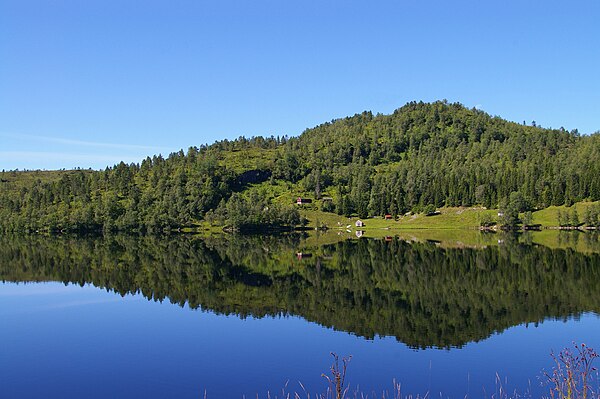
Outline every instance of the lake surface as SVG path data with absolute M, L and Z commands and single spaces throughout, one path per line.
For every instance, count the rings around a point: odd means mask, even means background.
M 332 352 L 352 356 L 347 377 L 350 386 L 365 392 L 391 390 L 394 378 L 401 383 L 404 394 L 426 394 L 451 398 L 490 397 L 499 387 L 495 375 L 501 376 L 503 388 L 537 396 L 548 389 L 539 385 L 543 369 L 551 369 L 550 350 L 558 351 L 576 341 L 600 349 L 600 259 L 597 235 L 562 234 L 518 237 L 490 235 L 466 239 L 457 234 L 454 240 L 406 241 L 406 237 L 349 240 L 329 237 L 258 237 L 228 236 L 205 239 L 183 236 L 160 238 L 119 236 L 103 238 L 45 237 L 2 237 L 0 248 L 0 397 L 12 398 L 146 397 L 217 398 L 265 397 L 268 391 L 279 395 L 288 381 L 287 391 L 302 391 L 298 380 L 312 393 L 324 392 L 327 384 L 321 374 L 329 372 Z

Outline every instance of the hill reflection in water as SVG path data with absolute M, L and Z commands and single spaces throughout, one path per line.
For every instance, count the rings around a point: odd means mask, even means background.
M 65 283 L 92 284 L 121 294 L 140 293 L 148 299 L 170 302 L 217 313 L 259 317 L 281 315 L 297 315 L 307 320 L 365 337 L 391 336 L 412 347 L 459 347 L 473 341 L 478 341 L 512 326 L 552 318 L 565 318 L 585 312 L 600 312 L 600 297 L 596 294 L 600 281 L 600 255 L 525 243 L 508 237 L 499 245 L 476 248 L 446 248 L 431 242 L 417 243 L 404 241 L 397 238 L 346 240 L 307 249 L 300 235 L 282 236 L 227 236 L 211 239 L 177 236 L 165 238 L 121 236 L 101 238 L 45 237 L 4 237 L 0 246 L 0 278 L 5 281 L 60 281 Z

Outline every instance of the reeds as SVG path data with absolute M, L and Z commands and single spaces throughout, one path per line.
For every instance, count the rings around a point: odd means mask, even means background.
M 543 372 L 551 388 L 549 394 L 549 398 L 556 399 L 594 399 L 600 398 L 600 393 L 597 386 L 595 388 L 593 383 L 598 384 L 598 374 L 597 369 L 593 365 L 594 360 L 599 357 L 597 352 L 583 343 L 579 345 L 574 343 L 574 349 L 566 348 L 557 354 L 551 354 L 555 364 L 551 372 Z
M 549 386 L 549 392 L 547 396 L 542 396 L 541 399 L 600 399 L 600 380 L 597 368 L 593 366 L 594 360 L 600 356 L 596 351 L 585 344 L 579 344 L 573 343 L 573 348 L 566 348 L 557 354 L 551 353 L 554 365 L 551 371 L 543 371 L 542 380 L 543 385 Z M 301 390 L 292 392 L 288 391 L 289 380 L 278 394 L 267 392 L 266 399 L 428 399 L 433 398 L 430 393 L 411 395 L 403 395 L 401 384 L 394 380 L 392 389 L 378 393 L 374 392 L 368 393 L 362 392 L 359 387 L 352 391 L 346 383 L 346 375 L 351 356 L 341 358 L 335 353 L 331 353 L 333 360 L 329 375 L 321 374 L 327 382 L 326 392 L 311 395 L 302 383 L 298 382 Z M 532 398 L 531 388 L 524 393 L 507 390 L 507 381 L 496 374 L 495 391 L 489 395 L 489 399 L 511 399 Z M 484 392 L 484 398 L 488 398 L 488 394 Z M 463 399 L 469 399 L 468 393 Z M 255 399 L 259 399 L 258 393 Z

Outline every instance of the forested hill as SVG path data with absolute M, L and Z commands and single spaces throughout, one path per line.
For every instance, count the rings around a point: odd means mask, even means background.
M 63 229 L 70 230 L 158 230 L 192 225 L 205 218 L 240 228 L 292 226 L 300 222 L 298 212 L 292 205 L 297 195 L 309 198 L 322 210 L 363 217 L 419 211 L 430 205 L 437 207 L 481 205 L 494 208 L 514 192 L 520 193 L 526 208 L 540 208 L 586 200 L 600 200 L 600 133 L 584 136 L 561 129 L 547 129 L 510 122 L 478 110 L 443 101 L 432 103 L 410 102 L 390 115 L 374 115 L 368 112 L 322 124 L 294 138 L 241 138 L 232 141 L 224 140 L 208 146 L 193 147 L 170 155 L 149 157 L 138 164 L 119 164 L 102 171 L 28 172 L 2 172 L 0 186 L 0 224 L 3 230 Z

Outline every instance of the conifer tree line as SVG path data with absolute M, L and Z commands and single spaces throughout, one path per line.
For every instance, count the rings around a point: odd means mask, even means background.
M 300 222 L 291 194 L 288 202 L 274 204 L 269 195 L 256 196 L 248 187 L 253 184 L 287 184 L 295 194 L 299 192 L 314 199 L 329 195 L 334 200 L 322 206 L 324 210 L 363 217 L 421 211 L 431 207 L 480 205 L 490 208 L 497 207 L 514 192 L 523 198 L 523 211 L 586 200 L 600 200 L 600 134 L 581 135 L 575 130 L 549 129 L 511 122 L 459 104 L 440 101 L 433 103 L 411 102 L 389 115 L 377 115 L 367 112 L 329 122 L 307 130 L 297 137 L 256 137 L 222 141 L 173 153 L 166 158 L 157 155 L 133 164 L 120 163 L 103 171 L 68 170 L 51 179 L 44 175 L 31 181 L 19 178 L 23 172 L 2 172 L 0 184 L 0 227 L 3 231 L 48 229 L 86 230 L 127 230 L 156 231 L 188 226 L 208 216 L 218 215 L 234 226 L 292 226 Z

